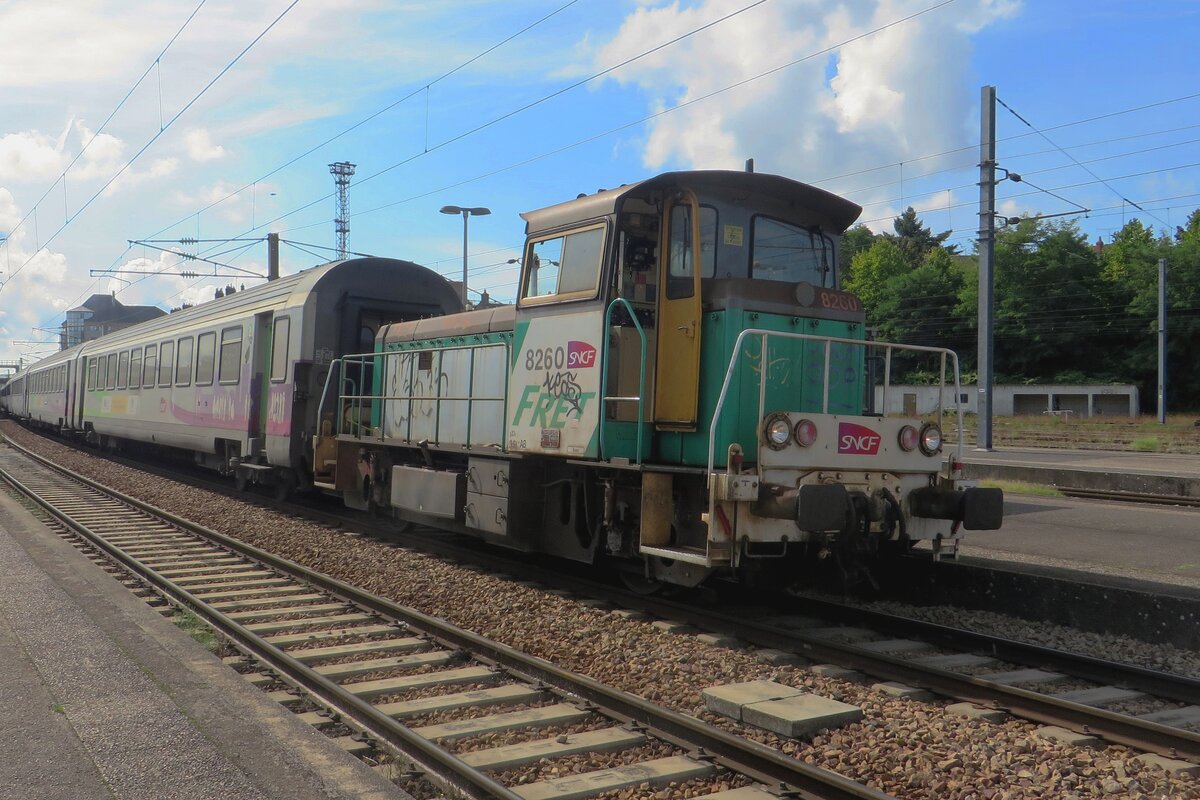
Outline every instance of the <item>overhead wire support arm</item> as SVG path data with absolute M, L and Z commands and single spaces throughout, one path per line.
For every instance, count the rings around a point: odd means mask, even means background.
M 1169 225 L 1159 217 L 1126 197 L 1107 180 L 1101 177 L 1080 161 L 1066 149 L 1055 142 L 1001 99 L 997 97 L 996 101 L 1006 109 L 1018 120 L 1072 161 L 1077 166 L 1081 168 L 1096 180 L 1133 207 L 1152 217 L 1163 225 Z
M 217 267 L 229 269 L 244 275 L 259 278 L 267 277 L 256 272 L 199 256 L 194 254 L 184 253 L 155 245 L 148 241 L 126 240 L 132 245 L 141 245 L 159 251 L 176 255 L 183 259 L 191 261 L 198 261 L 211 264 Z M 110 270 L 103 270 L 102 274 L 110 274 Z M 98 271 L 93 270 L 93 275 Z
M 214 272 L 210 274 L 202 274 L 188 271 L 172 272 L 167 272 L 147 270 L 102 270 L 94 269 L 89 272 L 89 277 L 104 277 L 130 274 L 134 275 L 149 276 L 195 278 L 207 277 L 233 278 L 245 278 L 245 275 L 232 273 L 222 273 Z M 253 277 L 265 279 L 265 276 L 255 275 Z

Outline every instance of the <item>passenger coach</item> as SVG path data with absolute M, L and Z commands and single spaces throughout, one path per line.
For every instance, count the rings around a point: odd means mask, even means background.
M 285 489 L 312 481 L 310 440 L 317 424 L 315 401 L 334 357 L 369 347 L 378 329 L 388 323 L 461 310 L 452 285 L 433 272 L 410 262 L 379 258 L 363 258 L 331 263 L 134 326 L 62 352 L 19 373 L 9 385 L 6 406 L 13 415 L 84 436 L 90 442 L 113 448 L 136 442 L 189 451 L 198 463 L 235 476 L 240 483 L 273 483 Z

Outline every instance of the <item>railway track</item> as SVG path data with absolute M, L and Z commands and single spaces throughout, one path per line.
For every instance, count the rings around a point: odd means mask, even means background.
M 539 580 L 550 587 L 737 639 L 745 643 L 860 673 L 846 677 L 899 684 L 888 688 L 917 698 L 929 693 L 976 706 L 961 711 L 975 715 L 1001 713 L 1060 729 L 1063 741 L 1105 741 L 1170 758 L 1200 762 L 1200 680 L 984 633 L 877 612 L 811 597 L 786 597 L 767 615 L 741 609 L 723 613 L 694 604 L 624 591 L 584 578 L 553 573 L 489 552 L 487 568 L 507 571 L 524 579 Z M 439 537 L 409 537 L 421 550 L 468 563 L 478 560 L 477 549 Z M 1166 708 L 1135 715 L 1106 710 L 1103 705 L 1157 701 Z M 1062 688 L 1072 680 L 1097 684 L 1084 689 Z M 948 649 L 952 653 L 929 655 L 930 651 Z
M 1148 504 L 1193 507 L 1200 507 L 1200 497 L 1128 492 L 1123 491 L 1066 487 L 1059 486 L 1059 491 L 1065 496 L 1077 498 Z
M 1200 680 L 978 632 L 886 614 L 809 597 L 785 597 L 780 607 L 764 615 L 749 610 L 715 611 L 695 604 L 625 592 L 582 578 L 542 574 L 543 579 L 552 586 L 737 639 L 745 643 L 852 670 L 877 681 L 901 684 L 894 690 L 912 689 L 911 697 L 925 692 L 975 705 L 980 711 L 1004 712 L 1047 726 L 1062 728 L 1064 740 L 1098 739 L 1174 759 L 1181 758 L 1200 763 Z M 471 559 L 471 550 L 439 539 L 422 539 L 422 549 L 463 560 Z M 1166 708 L 1138 716 L 1106 710 L 1103 705 L 1159 700 Z M 524 568 L 516 561 L 495 564 L 495 555 L 489 555 L 490 567 L 537 579 L 538 571 Z M 1097 684 L 1087 689 L 1061 689 L 1069 679 Z M 951 649 L 950 654 L 928 655 L 931 650 Z
M 886 798 L 880 792 L 772 749 L 594 681 L 211 531 L 59 468 L 11 444 L 0 449 L 0 476 L 71 533 L 133 573 L 176 606 L 190 610 L 220 632 L 254 667 L 275 677 L 250 677 L 313 724 L 340 734 L 337 743 L 354 753 L 397 753 L 437 787 L 469 796 L 530 800 L 562 800 L 646 784 L 667 786 L 692 781 L 691 797 L 706 794 L 694 787 L 729 787 L 708 795 L 721 800 L 768 800 L 778 795 L 812 798 Z M 576 754 L 615 750 L 649 757 L 592 772 L 528 780 L 530 765 Z M 502 731 L 515 741 L 490 747 L 485 740 Z

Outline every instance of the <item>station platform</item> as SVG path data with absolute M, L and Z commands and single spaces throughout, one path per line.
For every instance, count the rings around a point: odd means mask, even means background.
M 6 729 L 0 740 L 0 797 L 75 800 L 174 798 L 225 800 L 368 798 L 405 798 L 406 794 L 243 680 L 214 656 L 26 512 L 17 502 L 0 492 L 0 716 Z
M 1093 450 L 1070 450 L 1006 447 L 983 451 L 964 446 L 963 455 L 966 475 L 970 478 L 1023 481 L 1069 488 L 1102 490 L 1168 496 L 1200 498 L 1200 455 L 1186 455 Z

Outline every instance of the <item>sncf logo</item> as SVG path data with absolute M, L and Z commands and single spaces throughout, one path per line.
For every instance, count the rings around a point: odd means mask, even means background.
M 881 441 L 881 436 L 874 431 L 864 426 L 853 423 L 841 422 L 838 428 L 838 454 L 873 455 L 877 454 Z
M 595 366 L 597 351 L 595 347 L 586 342 L 572 340 L 568 342 L 567 359 L 567 369 L 589 368 Z

